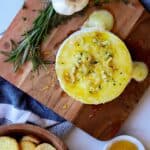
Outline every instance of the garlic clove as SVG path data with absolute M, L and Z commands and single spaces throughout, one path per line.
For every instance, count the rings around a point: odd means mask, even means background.
M 79 11 L 83 9 L 85 7 L 86 7 L 89 1 L 90 0 L 52 0 L 52 3 L 54 8 L 57 13 L 64 15 L 70 15 L 74 14 L 74 13 Z

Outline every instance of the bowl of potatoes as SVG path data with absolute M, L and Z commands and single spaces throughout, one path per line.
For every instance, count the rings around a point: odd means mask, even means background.
M 67 148 L 66 146 L 58 137 L 42 128 L 33 125 L 25 124 L 14 124 L 12 125 L 8 125 L 0 126 L 0 150 L 67 150 Z

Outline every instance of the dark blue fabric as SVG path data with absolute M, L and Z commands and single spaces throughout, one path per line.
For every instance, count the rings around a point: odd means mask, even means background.
M 144 7 L 150 12 L 150 0 L 140 0 Z
M 61 122 L 65 121 L 64 119 L 60 117 L 55 113 L 46 107 L 42 105 L 34 99 L 29 96 L 18 89 L 11 84 L 9 83 L 1 77 L 0 78 L 0 103 L 11 104 L 15 106 L 15 107 L 20 109 L 32 111 L 34 113 L 38 115 L 42 118 L 43 118 L 49 119 Z
M 6 118 L 0 118 L 0 125 L 9 124 L 13 123 L 9 121 L 11 120 L 7 120 Z

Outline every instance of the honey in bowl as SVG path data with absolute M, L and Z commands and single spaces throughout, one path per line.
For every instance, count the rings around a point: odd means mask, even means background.
M 125 140 L 121 140 L 123 141 L 117 141 L 111 145 L 108 149 L 109 150 L 138 150 L 137 146 L 133 143 Z

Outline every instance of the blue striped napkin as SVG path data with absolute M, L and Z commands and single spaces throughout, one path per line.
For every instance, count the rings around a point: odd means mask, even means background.
M 67 133 L 72 129 L 73 125 L 69 122 L 59 116 L 51 110 L 46 107 L 42 105 L 34 99 L 29 96 L 21 91 L 5 80 L 1 77 L 0 78 L 0 125 L 8 124 L 21 123 L 27 123 L 37 125 L 51 131 L 52 132 L 58 136 L 61 137 Z

